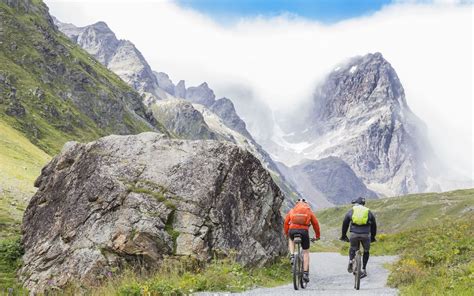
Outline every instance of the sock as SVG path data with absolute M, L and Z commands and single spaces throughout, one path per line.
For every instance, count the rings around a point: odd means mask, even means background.
M 363 268 L 365 271 L 369 258 L 369 254 L 368 252 L 364 252 L 363 255 Z

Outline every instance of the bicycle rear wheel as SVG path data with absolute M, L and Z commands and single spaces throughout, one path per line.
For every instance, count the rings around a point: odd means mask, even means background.
M 355 263 L 356 267 L 354 272 L 355 280 L 355 284 L 354 288 L 357 290 L 361 289 L 360 288 L 361 266 L 361 255 L 359 251 L 358 251 L 355 258 Z
M 301 264 L 300 252 L 300 245 L 296 243 L 296 247 L 298 251 L 294 258 L 293 267 L 292 266 L 293 278 L 294 290 L 299 290 L 301 282 L 300 279 L 300 273 L 301 267 L 300 269 Z

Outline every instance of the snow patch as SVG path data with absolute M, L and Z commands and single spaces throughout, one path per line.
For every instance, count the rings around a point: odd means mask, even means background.
M 357 65 L 353 66 L 352 66 L 349 71 L 349 72 L 353 74 L 357 69 Z

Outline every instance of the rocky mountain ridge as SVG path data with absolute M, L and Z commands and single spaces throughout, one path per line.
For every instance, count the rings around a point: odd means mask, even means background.
M 147 61 L 133 43 L 127 40 L 119 40 L 114 33 L 105 22 L 100 21 L 91 25 L 81 27 L 77 27 L 72 24 L 62 23 L 54 17 L 54 21 L 59 30 L 93 56 L 102 64 L 115 73 L 128 84 L 145 96 L 144 100 L 146 104 L 162 99 L 166 99 L 166 94 L 159 86 L 158 80 Z

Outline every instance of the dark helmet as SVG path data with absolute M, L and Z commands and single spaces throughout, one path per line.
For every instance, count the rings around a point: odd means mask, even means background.
M 357 199 L 353 200 L 352 199 L 352 204 L 356 204 L 365 205 L 366 199 L 363 197 L 358 197 Z

